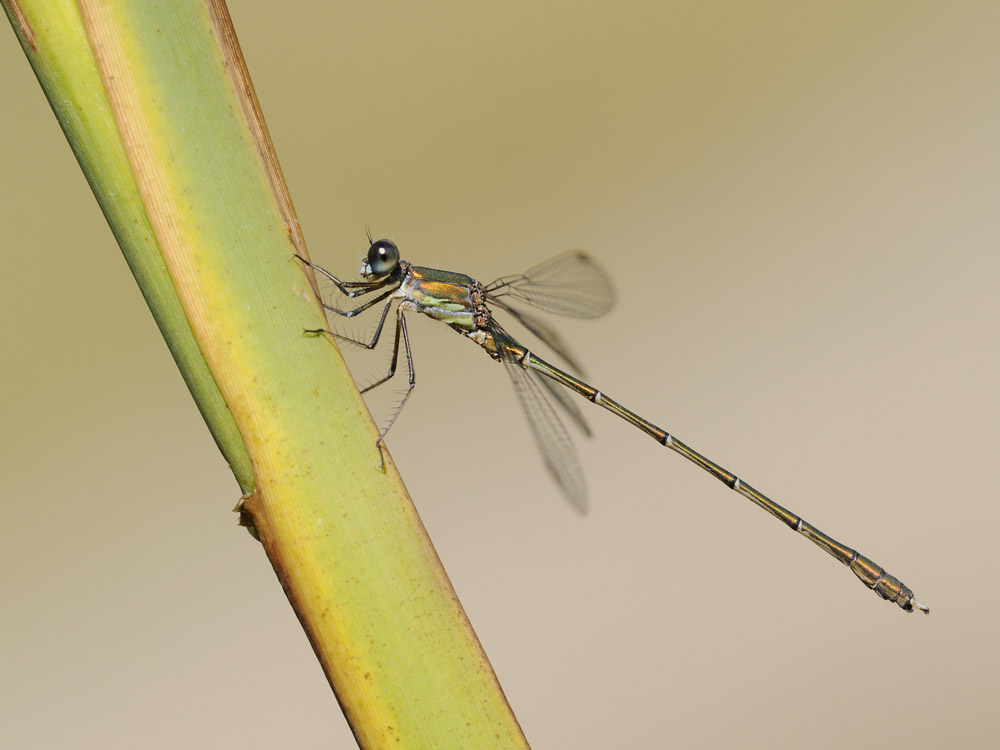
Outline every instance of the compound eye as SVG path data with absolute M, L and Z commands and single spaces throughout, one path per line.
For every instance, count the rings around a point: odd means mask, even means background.
M 398 247 L 392 242 L 386 239 L 381 239 L 372 243 L 368 253 L 367 264 L 374 276 L 384 276 L 393 272 L 399 264 L 399 254 Z

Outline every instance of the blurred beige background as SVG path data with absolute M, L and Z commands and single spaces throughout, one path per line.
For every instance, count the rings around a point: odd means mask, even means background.
M 562 326 L 599 386 L 897 574 L 934 610 L 926 619 L 881 602 L 830 559 L 696 469 L 601 410 L 585 407 L 597 437 L 580 443 L 594 510 L 582 520 L 568 508 L 538 462 L 503 372 L 443 326 L 411 321 L 419 388 L 390 436 L 389 446 L 530 742 L 539 748 L 782 747 L 996 747 L 998 727 L 996 491 L 1000 157 L 1000 7 L 995 2 L 697 3 L 450 3 L 294 2 L 232 1 L 231 11 L 315 260 L 350 275 L 367 245 L 363 229 L 395 238 L 409 260 L 491 278 L 519 271 L 564 248 L 586 247 L 608 266 L 621 294 L 608 318 Z M 0 526 L 0 723 L 6 748 L 355 747 L 350 733 L 264 556 L 230 513 L 239 493 L 180 379 L 11 31 L 1 32 L 0 207 L 7 266 L 0 280 L 3 522 Z M 472 498 L 438 481 L 456 462 L 422 437 L 427 425 L 456 415 L 489 425 L 480 443 L 509 469 L 510 487 L 488 483 Z M 360 379 L 384 367 L 387 351 L 353 359 Z

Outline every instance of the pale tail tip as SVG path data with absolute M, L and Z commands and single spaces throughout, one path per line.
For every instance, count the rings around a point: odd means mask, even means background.
M 911 605 L 925 614 L 929 614 L 930 610 L 929 608 L 914 597 L 911 597 Z

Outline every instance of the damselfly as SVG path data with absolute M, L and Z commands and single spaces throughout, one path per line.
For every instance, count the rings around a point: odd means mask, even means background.
M 518 301 L 547 312 L 582 318 L 597 318 L 610 310 L 615 295 L 606 273 L 583 251 L 566 252 L 519 275 L 503 277 L 485 286 L 467 275 L 412 265 L 400 259 L 398 247 L 387 239 L 372 241 L 360 272 L 365 281 L 345 281 L 300 257 L 302 261 L 330 280 L 346 298 L 376 296 L 347 311 L 324 301 L 324 309 L 349 319 L 385 301 L 375 332 L 369 341 L 358 340 L 327 329 L 309 330 L 371 349 L 377 345 L 391 307 L 398 300 L 393 354 L 387 374 L 362 390 L 368 391 L 390 380 L 396 372 L 402 340 L 409 377 L 409 387 L 376 444 L 381 452 L 385 435 L 395 421 L 414 388 L 414 370 L 404 313 L 417 312 L 441 321 L 482 347 L 494 360 L 504 363 L 545 463 L 572 504 L 582 512 L 586 507 L 586 491 L 583 476 L 572 442 L 547 397 L 552 397 L 585 432 L 590 433 L 575 402 L 558 386 L 562 386 L 607 409 L 698 466 L 815 543 L 852 570 L 868 588 L 907 611 L 929 611 L 902 582 L 852 548 L 843 545 L 660 428 L 574 376 L 535 355 L 504 330 L 494 317 L 491 307 L 501 309 L 519 322 L 577 371 L 581 370 L 556 332 L 543 321 L 515 306 Z

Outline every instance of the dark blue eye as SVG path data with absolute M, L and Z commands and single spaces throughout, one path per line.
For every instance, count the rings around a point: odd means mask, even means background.
M 367 263 L 373 275 L 378 276 L 384 276 L 390 274 L 399 266 L 399 254 L 398 247 L 392 242 L 386 239 L 381 239 L 372 243 L 368 252 Z

